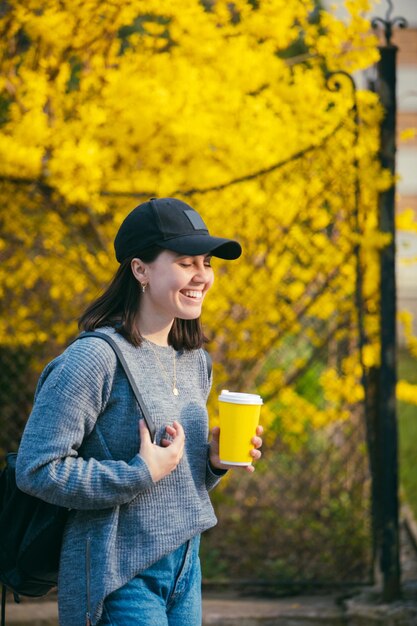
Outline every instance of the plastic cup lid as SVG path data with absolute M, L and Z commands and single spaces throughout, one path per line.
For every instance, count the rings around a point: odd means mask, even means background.
M 254 394 L 236 392 L 232 392 L 227 390 L 222 390 L 220 395 L 218 399 L 221 402 L 225 402 L 238 404 L 257 405 L 261 405 L 264 403 L 260 395 Z

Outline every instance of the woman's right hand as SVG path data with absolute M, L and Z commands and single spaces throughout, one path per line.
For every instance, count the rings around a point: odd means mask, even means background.
M 141 443 L 139 453 L 147 465 L 154 483 L 159 481 L 176 469 L 184 453 L 185 435 L 183 428 L 179 422 L 174 421 L 172 426 L 166 426 L 166 432 L 170 439 L 162 439 L 161 443 L 162 447 L 152 443 L 149 432 L 144 419 L 139 419 L 139 430 Z

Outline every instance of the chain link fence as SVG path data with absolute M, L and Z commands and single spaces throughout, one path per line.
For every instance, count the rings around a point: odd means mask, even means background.
M 235 474 L 226 480 L 226 485 L 212 493 L 219 525 L 204 535 L 202 546 L 202 561 L 206 588 L 228 585 L 253 591 L 273 593 L 310 587 L 369 583 L 372 579 L 372 530 L 370 488 L 370 477 L 365 440 L 366 436 L 362 412 L 358 410 L 347 422 L 336 424 L 310 435 L 307 441 L 296 450 L 284 443 L 278 434 L 263 447 L 264 458 L 251 478 Z
M 31 409 L 35 389 L 42 366 L 51 354 L 51 346 L 39 346 L 33 345 L 29 347 L 0 346 L 0 458 L 3 459 L 8 451 L 16 451 L 18 446 L 23 429 Z
M 264 283 L 275 288 L 276 334 L 251 363 L 249 357 L 246 369 L 234 371 L 233 362 L 228 369 L 231 390 L 244 390 L 248 381 L 265 398 L 269 416 L 262 459 L 251 478 L 233 471 L 212 494 L 219 524 L 203 536 L 202 557 L 204 580 L 207 589 L 234 587 L 246 591 L 276 594 L 313 587 L 369 584 L 373 581 L 375 524 L 372 496 L 373 485 L 369 444 L 373 440 L 374 408 L 369 405 L 364 349 L 377 344 L 378 306 L 377 255 L 373 251 L 367 259 L 359 241 L 375 217 L 376 193 L 361 179 L 360 164 L 356 159 L 356 148 L 360 140 L 355 109 L 320 149 L 320 160 L 315 151 L 281 168 L 279 178 L 270 173 L 265 178 L 265 187 L 295 189 L 301 179 L 310 183 L 307 194 L 303 200 L 278 197 L 275 207 L 264 218 L 268 221 L 262 238 L 277 263 L 269 265 L 271 273 L 290 257 L 280 283 L 270 279 L 261 259 L 250 288 L 256 291 Z M 333 156 L 338 150 L 342 132 L 347 148 L 337 163 Z M 270 329 L 265 325 L 258 336 L 268 335 Z M 215 411 L 215 398 L 211 399 L 211 411 Z M 265 306 L 269 306 L 268 294 L 265 290 Z

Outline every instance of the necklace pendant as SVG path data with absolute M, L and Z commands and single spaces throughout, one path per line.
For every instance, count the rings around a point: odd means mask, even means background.
M 179 391 L 178 391 L 177 387 L 173 387 L 173 391 L 172 389 L 174 395 L 177 396 L 179 395 Z

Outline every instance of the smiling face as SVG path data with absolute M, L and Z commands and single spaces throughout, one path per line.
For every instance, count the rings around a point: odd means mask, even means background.
M 132 260 L 132 271 L 139 282 L 146 285 L 146 292 L 142 294 L 139 315 L 142 320 L 158 320 L 162 324 L 171 324 L 175 318 L 189 320 L 198 318 L 201 313 L 202 305 L 205 295 L 212 285 L 214 280 L 213 270 L 210 265 L 210 255 L 185 256 L 164 249 L 155 260 L 149 263 L 144 263 L 138 259 Z

